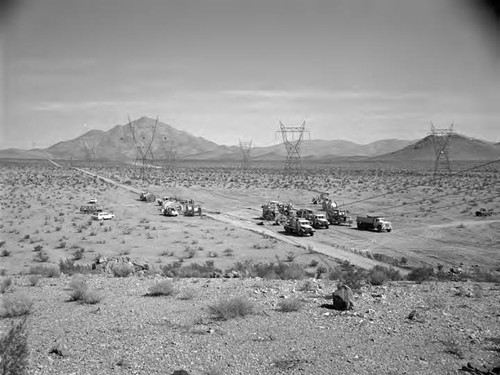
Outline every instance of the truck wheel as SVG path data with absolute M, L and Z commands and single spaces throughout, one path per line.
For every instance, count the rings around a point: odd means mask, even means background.
M 382 226 L 378 226 L 377 228 L 378 232 L 382 232 Z
M 314 232 L 311 232 L 310 235 L 313 236 L 314 236 Z
M 387 231 L 388 233 L 392 231 L 392 229 L 387 229 Z
M 327 225 L 326 224 L 325 229 L 328 229 L 329 227 L 329 225 Z

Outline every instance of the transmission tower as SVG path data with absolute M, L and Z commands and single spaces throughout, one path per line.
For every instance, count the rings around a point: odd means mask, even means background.
M 246 170 L 250 169 L 250 155 L 252 147 L 252 140 L 248 141 L 243 141 L 239 140 L 240 150 L 242 155 L 241 166 L 240 164 L 241 169 Z
M 129 116 L 129 127 L 131 134 L 132 139 L 136 152 L 135 165 L 140 168 L 140 172 L 142 180 L 146 179 L 145 178 L 146 168 L 150 167 L 154 165 L 154 156 L 152 152 L 152 145 L 155 137 L 158 124 L 158 116 L 155 122 L 151 127 L 151 133 L 147 137 L 142 131 L 142 135 L 135 127 Z M 129 138 L 124 136 L 123 140 L 128 142 Z
M 91 162 L 95 161 L 96 158 L 94 148 L 95 150 L 95 143 L 88 137 L 82 137 L 81 139 L 80 137 L 80 142 L 84 150 L 84 157 L 86 161 Z
M 165 144 L 164 161 L 164 169 L 171 169 L 173 168 L 176 161 L 177 152 L 175 148 L 175 145 L 173 140 L 168 140 L 167 137 L 164 137 Z
M 434 172 L 434 176 L 446 174 L 450 174 L 451 170 L 449 156 L 449 144 L 450 138 L 453 133 L 453 122 L 449 128 L 436 128 L 431 121 L 431 132 L 428 134 L 432 136 L 432 141 L 434 146 L 435 156 Z
M 305 121 L 299 126 L 285 126 L 280 120 L 280 129 L 276 131 L 276 134 L 281 134 L 286 150 L 287 154 L 284 167 L 284 171 L 286 174 L 296 172 L 302 168 L 301 162 L 300 149 L 301 144 L 304 139 L 304 134 L 306 133 L 310 136 L 309 130 L 305 129 Z
M 82 136 L 80 136 L 79 140 L 84 152 L 84 161 L 91 162 L 95 161 L 96 157 L 95 152 L 95 146 L 96 146 L 95 142 L 91 137 L 87 135 L 87 125 L 88 124 L 84 123 L 83 128 L 83 132 Z

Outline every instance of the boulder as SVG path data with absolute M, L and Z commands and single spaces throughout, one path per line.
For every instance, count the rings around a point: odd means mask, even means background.
M 339 310 L 348 310 L 352 309 L 353 305 L 353 295 L 352 291 L 350 287 L 346 285 L 340 285 L 338 290 L 333 293 L 332 298 L 333 299 L 332 303 L 334 309 Z

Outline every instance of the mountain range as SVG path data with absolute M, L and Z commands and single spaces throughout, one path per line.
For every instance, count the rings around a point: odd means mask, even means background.
M 31 159 L 70 159 L 89 160 L 93 159 L 106 160 L 136 160 L 137 155 L 144 155 L 148 158 L 153 155 L 155 159 L 166 159 L 175 154 L 177 160 L 241 160 L 241 150 L 239 146 L 231 146 L 219 145 L 201 137 L 197 137 L 166 124 L 147 117 L 142 117 L 125 125 L 118 125 L 107 131 L 92 130 L 74 139 L 58 143 L 45 149 L 34 149 L 28 150 L 12 149 L 0 150 L 0 158 Z M 429 161 L 435 159 L 434 147 L 436 143 L 433 134 L 419 140 L 386 139 L 363 145 L 343 140 L 304 140 L 300 146 L 301 156 L 307 160 L 333 160 L 337 158 L 354 157 L 372 160 L 388 161 L 403 160 Z M 500 158 L 500 143 L 493 143 L 453 133 L 449 139 L 449 157 L 453 160 L 494 160 Z M 252 147 L 251 152 L 251 160 L 262 161 L 283 160 L 287 154 L 283 143 L 266 147 Z

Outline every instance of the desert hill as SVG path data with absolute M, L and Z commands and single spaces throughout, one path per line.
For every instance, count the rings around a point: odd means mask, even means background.
M 482 160 L 494 160 L 500 158 L 500 148 L 492 143 L 458 134 L 452 134 L 448 142 L 448 155 L 451 160 L 469 161 Z M 373 160 L 390 160 L 409 161 L 413 160 L 418 161 L 431 161 L 435 159 L 435 140 L 433 135 L 429 135 L 414 144 L 406 146 L 400 150 L 373 158 Z
M 240 147 L 220 145 L 201 137 L 197 137 L 159 121 L 154 138 L 152 136 L 155 120 L 147 117 L 141 117 L 130 124 L 118 125 L 107 131 L 92 130 L 74 139 L 58 143 L 44 150 L 39 149 L 27 150 L 12 149 L 0 150 L 0 158 L 37 159 L 51 158 L 56 159 L 65 159 L 135 160 L 138 152 L 137 144 L 145 154 L 151 142 L 151 154 L 158 160 L 166 160 L 174 154 L 176 159 L 199 160 L 218 160 L 239 161 L 241 157 Z M 304 140 L 300 148 L 301 156 L 308 161 L 331 161 L 346 157 L 369 158 L 376 160 L 434 160 L 434 152 L 432 135 L 419 141 L 391 139 L 382 140 L 363 145 L 344 140 Z M 450 157 L 454 160 L 491 160 L 500 157 L 500 145 L 455 134 L 450 138 Z M 251 155 L 254 161 L 269 161 L 282 160 L 286 155 L 286 147 L 282 143 L 271 146 L 252 148 Z

